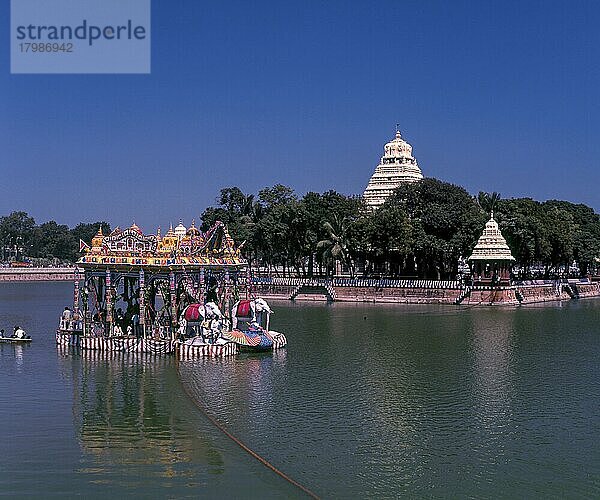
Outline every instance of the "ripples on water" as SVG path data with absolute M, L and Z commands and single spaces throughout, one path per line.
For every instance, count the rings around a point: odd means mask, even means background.
M 600 459 L 596 446 L 600 433 L 597 409 L 600 402 L 597 359 L 600 344 L 595 323 L 599 302 L 582 302 L 561 309 L 555 306 L 515 309 L 465 309 L 436 308 L 300 305 L 278 309 L 278 326 L 286 323 L 290 347 L 277 355 L 246 355 L 230 361 L 206 360 L 179 364 L 180 376 L 197 401 L 258 452 L 298 480 L 325 496 L 343 497 L 356 496 L 561 496 L 566 493 L 597 495 Z
M 37 338 L 32 346 L 0 346 L 0 378 L 27 381 L 22 391 L 0 383 L 0 421 L 26 421 L 27 427 L 2 434 L 0 457 L 0 490 L 8 492 L 7 487 L 39 496 L 42 492 L 115 492 L 124 487 L 132 494 L 191 496 L 291 497 L 300 495 L 224 438 L 187 398 L 182 389 L 240 439 L 287 474 L 324 497 L 600 497 L 599 415 L 600 385 L 598 320 L 600 301 L 513 309 L 311 304 L 275 304 L 274 328 L 286 332 L 290 347 L 274 354 L 245 355 L 223 360 L 206 359 L 176 363 L 173 359 L 135 359 L 127 357 L 57 355 L 51 339 L 38 340 L 54 327 L 55 314 L 69 297 L 69 287 L 63 289 L 63 298 L 46 305 L 46 294 L 35 294 L 10 307 L 0 306 L 1 323 L 22 322 Z M 37 470 L 44 483 L 35 485 L 26 475 L 13 478 L 18 463 Z
M 250 489 L 262 497 L 287 496 L 290 488 L 229 444 L 197 410 L 182 392 L 173 357 L 159 358 L 111 353 L 81 352 L 56 347 L 54 337 L 56 314 L 69 299 L 71 287 L 66 284 L 38 285 L 19 284 L 0 290 L 0 326 L 19 322 L 32 336 L 35 342 L 26 346 L 0 345 L 0 446 L 0 495 L 37 498 L 82 496 L 86 498 L 104 498 L 111 495 L 153 498 L 162 497 L 178 498 L 203 496 L 216 497 L 241 497 Z

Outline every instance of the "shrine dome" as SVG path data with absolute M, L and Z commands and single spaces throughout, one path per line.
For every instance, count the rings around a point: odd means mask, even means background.
M 180 220 L 179 225 L 175 227 L 174 232 L 176 236 L 181 238 L 187 235 L 187 230 L 185 226 L 183 225 L 182 220 Z
M 515 260 L 507 243 L 501 232 L 492 212 L 489 221 L 486 223 L 485 228 L 476 245 L 471 255 L 468 259 L 470 261 L 513 261 Z
M 196 236 L 200 236 L 201 234 L 197 227 L 195 225 L 195 220 L 192 220 L 192 224 L 191 225 L 187 230 L 187 231 L 186 235 L 195 237 Z
M 400 131 L 397 131 L 394 139 L 384 145 L 384 154 L 381 158 L 393 158 L 403 156 L 412 157 L 412 146 L 403 139 Z

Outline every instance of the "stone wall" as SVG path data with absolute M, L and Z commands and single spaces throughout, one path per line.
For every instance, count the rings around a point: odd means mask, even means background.
M 391 288 L 363 287 L 349 288 L 351 287 L 334 287 L 336 295 L 336 301 L 355 302 L 413 303 L 427 303 L 454 304 L 460 293 L 459 289 L 402 288 Z
M 0 281 L 13 281 L 17 282 L 28 281 L 73 281 L 75 277 L 75 268 L 0 268 Z
M 600 296 L 600 283 L 595 282 L 588 284 L 576 284 L 579 297 L 589 297 Z
M 461 290 L 441 282 L 433 282 L 424 286 L 333 286 L 336 301 L 345 302 L 372 302 L 418 304 L 422 303 L 435 304 L 455 304 L 461 293 Z M 512 305 L 562 300 L 571 300 L 570 296 L 563 287 L 546 283 L 515 287 L 475 289 L 462 301 L 462 305 Z M 0 268 L 0 281 L 74 281 L 75 268 Z M 256 294 L 265 298 L 287 300 L 296 288 L 295 283 L 289 284 L 262 283 L 255 285 Z M 586 283 L 577 282 L 573 287 L 581 298 L 590 297 L 600 297 L 600 282 Z M 295 300 L 326 300 L 325 295 L 311 294 L 301 294 Z
M 433 304 L 455 304 L 461 293 L 460 289 L 452 288 L 408 287 L 344 286 L 334 286 L 336 301 L 347 302 L 405 303 L 410 304 L 428 303 Z M 536 284 L 518 287 L 514 287 L 474 289 L 460 304 L 465 305 L 513 305 L 552 301 L 570 300 L 571 298 L 564 288 L 553 284 Z M 291 286 L 277 285 L 273 284 L 263 285 L 256 286 L 256 294 L 267 299 L 289 299 L 295 288 Z M 600 283 L 577 283 L 576 287 L 580 297 L 600 297 Z M 315 294 L 300 294 L 295 300 L 326 301 L 325 295 Z
M 472 290 L 470 296 L 469 296 L 463 300 L 462 305 L 514 305 L 519 303 L 514 289 L 510 287 L 498 288 L 493 289 L 489 288 Z
M 288 300 L 295 289 L 295 286 L 291 286 L 270 284 L 259 284 L 254 286 L 254 288 L 256 295 L 273 299 L 284 299 Z M 325 300 L 325 297 L 322 298 Z

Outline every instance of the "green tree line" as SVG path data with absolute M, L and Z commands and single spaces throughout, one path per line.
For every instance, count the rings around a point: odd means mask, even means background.
M 548 277 L 554 276 L 576 262 L 582 274 L 596 271 L 596 258 L 600 256 L 600 218 L 593 209 L 584 205 L 554 200 L 540 202 L 529 198 L 501 199 L 498 193 L 480 193 L 474 197 L 462 187 L 430 178 L 400 186 L 378 210 L 369 210 L 360 197 L 350 197 L 331 191 L 320 193 L 309 192 L 300 198 L 290 187 L 278 185 L 261 190 L 256 194 L 245 194 L 237 187 L 229 187 L 222 190 L 216 205 L 206 209 L 202 215 L 203 228 L 207 230 L 217 219 L 225 222 L 235 240 L 244 243 L 244 253 L 254 266 L 280 272 L 284 275 L 311 276 L 313 272 L 331 274 L 339 262 L 350 275 L 408 276 L 429 279 L 453 279 L 458 275 L 460 261 L 470 255 L 492 210 L 517 262 L 521 277 L 530 277 L 535 273 Z
M 595 273 L 600 253 L 600 216 L 586 205 L 554 200 L 541 202 L 528 198 L 503 199 L 496 193 L 483 193 L 473 196 L 462 187 L 430 178 L 418 182 L 400 186 L 378 210 L 368 210 L 361 197 L 351 197 L 332 191 L 321 193 L 311 192 L 299 197 L 291 188 L 281 185 L 264 188 L 256 194 L 247 194 L 237 187 L 223 188 L 215 205 L 202 212 L 202 229 L 206 230 L 218 220 L 227 224 L 229 231 L 255 269 L 259 267 L 273 274 L 295 276 L 332 275 L 340 266 L 352 276 L 363 275 L 408 276 L 429 279 L 455 279 L 461 260 L 469 256 L 492 210 L 517 262 L 519 271 L 524 278 L 537 273 L 550 278 L 576 262 L 582 274 Z M 82 223 L 71 229 L 52 221 L 39 225 L 25 212 L 14 212 L 0 219 L 0 243 L 5 261 L 7 252 L 14 259 L 14 248 L 20 248 L 26 257 L 74 261 L 78 257 L 79 239 L 89 242 L 101 225 L 106 233 L 110 228 L 106 222 Z
M 0 217 L 0 260 L 7 261 L 21 261 L 26 260 L 39 261 L 43 264 L 75 262 L 79 256 L 79 239 L 89 243 L 101 225 L 106 235 L 110 230 L 110 226 L 107 222 L 80 223 L 73 228 L 50 221 L 38 225 L 33 218 L 23 211 L 16 211 L 6 216 Z

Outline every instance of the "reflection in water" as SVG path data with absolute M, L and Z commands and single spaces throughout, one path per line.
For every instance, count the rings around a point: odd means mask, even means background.
M 15 361 L 16 369 L 18 373 L 22 373 L 23 365 L 23 346 L 19 345 L 15 345 L 14 347 L 15 357 Z
M 475 386 L 474 390 L 475 408 L 477 418 L 485 435 L 481 442 L 487 449 L 487 459 L 492 462 L 501 462 L 506 460 L 504 445 L 507 437 L 503 435 L 509 431 L 512 417 L 511 412 L 511 372 L 512 346 L 511 339 L 513 331 L 514 310 L 479 310 L 471 315 L 473 326 L 473 346 Z
M 20 375 L 24 375 L 24 364 L 27 352 L 31 347 L 31 345 L 25 344 L 24 345 L 16 344 L 0 343 L 0 357 L 5 365 L 12 365 L 16 373 Z
M 48 335 L 63 299 L 44 307 L 52 293 L 50 286 L 40 289 L 35 307 L 24 301 L 20 307 L 41 317 L 37 332 L 32 319 L 3 319 L 6 324 L 24 323 L 36 338 L 32 346 L 22 346 L 22 375 L 18 374 L 15 347 L 0 345 L 0 415 L 2 422 L 17 422 L 23 425 L 4 425 L 0 446 L 0 492 L 20 491 L 25 496 L 123 496 L 123 491 L 139 497 L 290 497 L 297 493 L 223 437 L 186 398 L 177 376 L 179 370 L 186 387 L 197 389 L 195 397 L 228 429 L 281 470 L 326 498 L 395 498 L 399 497 L 506 498 L 579 496 L 598 498 L 600 375 L 599 300 L 574 302 L 560 308 L 553 306 L 512 309 L 392 306 L 354 304 L 283 304 L 278 307 L 275 328 L 290 332 L 288 348 L 271 355 L 240 355 L 234 359 L 185 361 L 177 368 L 174 359 L 90 356 L 74 353 L 57 360 L 53 337 Z M 9 296 L 0 294 L 0 313 Z M 26 384 L 4 383 L 22 378 Z
M 177 405 L 172 404 L 172 395 L 178 381 L 171 358 L 136 356 L 130 354 L 89 352 L 84 351 L 81 357 L 70 353 L 61 358 L 63 373 L 71 378 L 73 389 L 73 417 L 81 448 L 85 454 L 96 457 L 97 466 L 87 466 L 79 472 L 95 474 L 107 472 L 114 466 L 127 466 L 128 474 L 126 481 L 138 481 L 136 469 L 148 471 L 143 466 L 153 465 L 153 475 L 166 478 L 187 477 L 192 481 L 197 472 L 185 464 L 209 464 L 211 473 L 223 473 L 223 459 L 211 443 L 195 430 L 190 429 L 184 417 L 178 414 Z
M 273 398 L 273 377 L 285 370 L 286 350 L 282 349 L 271 353 L 256 353 L 230 358 L 217 359 L 213 358 L 202 358 L 178 362 L 178 368 L 181 381 L 185 386 L 187 392 L 197 404 L 206 409 L 214 416 L 223 417 L 228 424 L 230 414 L 245 415 L 249 426 L 254 422 L 270 422 Z

